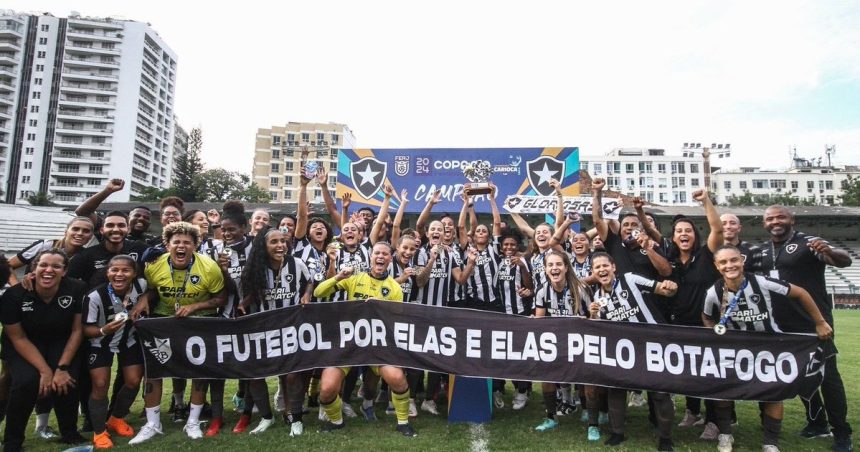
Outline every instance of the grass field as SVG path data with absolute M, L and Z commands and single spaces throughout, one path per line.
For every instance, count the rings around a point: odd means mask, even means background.
M 281 450 L 288 448 L 315 450 L 488 450 L 534 450 L 571 451 L 600 449 L 622 451 L 655 450 L 657 438 L 647 423 L 647 408 L 631 408 L 628 412 L 627 441 L 619 447 L 611 448 L 598 444 L 588 444 L 585 438 L 587 426 L 579 420 L 579 412 L 569 418 L 559 418 L 561 425 L 556 430 L 539 434 L 532 429 L 542 420 L 540 388 L 536 383 L 529 405 L 523 411 L 513 412 L 510 407 L 510 383 L 506 389 L 506 407 L 496 412 L 492 423 L 483 426 L 449 425 L 443 417 L 435 417 L 423 412 L 412 422 L 420 435 L 416 438 L 404 438 L 394 431 L 394 417 L 385 415 L 383 406 L 377 405 L 378 422 L 369 423 L 361 419 L 348 420 L 346 429 L 330 434 L 317 433 L 319 422 L 314 411 L 306 418 L 304 435 L 298 438 L 289 438 L 289 428 L 280 422 L 261 435 L 233 434 L 231 430 L 239 416 L 225 407 L 226 426 L 219 437 L 190 441 L 181 430 L 183 424 L 170 424 L 168 414 L 163 414 L 165 434 L 133 449 L 142 451 L 187 450 L 206 448 L 210 450 L 257 451 Z M 857 429 L 857 418 L 852 401 L 860 400 L 860 311 L 836 311 L 837 344 L 840 350 L 839 365 L 849 400 L 849 418 Z M 832 439 L 802 439 L 796 434 L 804 425 L 803 407 L 798 399 L 787 402 L 781 445 L 782 451 L 819 451 L 830 450 Z M 737 404 L 739 425 L 735 430 L 735 451 L 761 451 L 761 431 L 756 403 L 742 402 Z M 701 428 L 674 430 L 675 451 L 716 451 L 716 444 L 698 440 Z M 61 450 L 60 444 L 32 438 L 32 420 L 25 446 L 28 450 Z M 144 422 L 138 415 L 143 405 L 138 401 L 129 417 L 130 424 L 137 429 Z M 683 414 L 683 398 L 677 397 L 677 422 Z M 117 448 L 128 448 L 126 438 L 114 438 Z M 228 402 L 236 387 L 229 383 L 225 397 Z M 608 438 L 608 427 L 602 429 L 603 439 Z M 166 413 L 168 397 L 164 397 L 165 405 L 161 412 Z

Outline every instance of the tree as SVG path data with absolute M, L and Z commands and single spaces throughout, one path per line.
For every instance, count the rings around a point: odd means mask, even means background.
M 270 194 L 254 182 L 253 182 L 244 189 L 234 194 L 233 199 L 237 199 L 243 201 L 251 203 L 268 203 L 272 200 Z
M 162 189 L 147 186 L 140 190 L 140 195 L 131 197 L 132 201 L 149 202 L 158 202 L 162 199 L 169 196 L 177 196 L 176 189 L 173 187 Z
M 204 202 L 221 202 L 231 199 L 236 199 L 249 202 L 266 202 L 270 201 L 270 195 L 252 182 L 250 176 L 220 168 L 216 168 L 197 174 L 194 179 L 194 189 Z
M 847 179 L 842 181 L 841 186 L 843 193 L 839 197 L 843 205 L 850 206 L 860 206 L 860 178 L 856 178 L 849 175 Z
M 172 184 L 175 189 L 175 195 L 178 196 L 186 202 L 195 202 L 204 200 L 205 197 L 197 191 L 197 187 L 194 182 L 195 176 L 201 174 L 204 169 L 200 156 L 203 144 L 202 137 L 202 131 L 199 127 L 195 127 L 190 131 L 188 142 L 188 146 L 187 151 L 177 157 L 174 171 Z
M 40 191 L 40 192 L 30 195 L 27 198 L 28 203 L 33 206 L 53 206 L 57 205 L 52 202 L 53 197 L 46 192 Z
M 734 195 L 728 198 L 726 204 L 733 207 L 752 206 L 769 206 L 773 205 L 796 206 L 811 206 L 818 205 L 814 198 L 800 198 L 786 193 L 754 195 L 748 191 L 744 191 L 744 194 L 740 196 Z

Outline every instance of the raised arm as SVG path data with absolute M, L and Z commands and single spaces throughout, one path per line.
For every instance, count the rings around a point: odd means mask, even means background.
M 672 272 L 671 264 L 668 261 L 655 247 L 653 242 L 647 234 L 640 234 L 638 238 L 636 239 L 643 250 L 645 250 L 647 257 L 652 265 L 657 271 L 659 275 L 665 278 L 671 276 Z
M 530 239 L 534 239 L 535 232 L 533 228 L 528 224 L 522 216 L 517 213 L 510 213 L 510 216 L 517 227 L 522 233 L 526 237 Z
M 110 195 L 123 189 L 125 182 L 123 179 L 110 179 L 104 188 L 87 199 L 75 209 L 75 215 L 88 217 L 96 212 L 101 203 L 105 201 Z
M 401 230 L 400 226 L 405 209 L 408 202 L 408 193 L 406 189 L 401 189 L 400 203 L 392 223 L 391 236 L 392 244 L 397 244 L 399 240 L 400 236 Z
M 563 194 L 561 190 L 561 186 L 559 181 L 555 179 L 551 179 L 548 184 L 553 188 L 555 193 L 557 197 L 557 203 L 555 215 L 555 222 L 559 224 L 564 215 L 564 201 Z
M 599 237 L 604 241 L 607 239 L 609 231 L 609 225 L 607 221 L 603 216 L 602 205 L 602 191 L 605 185 L 605 180 L 602 178 L 596 178 L 592 180 L 593 199 L 592 204 L 592 217 L 594 225 L 597 230 Z
M 426 238 L 427 227 L 432 209 L 441 199 L 441 189 L 437 189 L 431 196 L 416 222 L 416 229 L 423 243 L 425 242 Z
M 349 208 L 351 205 L 351 193 L 346 192 L 342 197 L 342 210 L 340 216 L 340 220 L 337 224 L 341 230 L 346 221 L 347 222 L 350 217 L 349 214 Z
M 493 237 L 497 237 L 501 235 L 501 218 L 499 210 L 496 201 L 497 188 L 494 184 L 490 186 L 492 190 L 489 195 L 489 199 L 491 207 L 493 223 L 492 233 Z
M 311 180 L 306 178 L 305 178 L 303 174 L 300 177 L 300 185 L 298 199 L 296 219 L 296 229 L 294 234 L 295 240 L 301 240 L 306 236 L 308 225 L 308 214 L 307 191 L 307 186 Z
M 471 202 L 471 198 L 467 189 L 465 189 L 462 195 L 463 203 L 458 220 L 458 240 L 461 248 L 464 248 L 469 242 L 470 235 L 468 233 L 466 223 Z
M 384 199 L 382 203 L 378 214 L 373 224 L 370 236 L 370 240 L 372 245 L 378 241 L 379 232 L 381 231 L 382 225 L 388 213 L 391 198 L 395 190 L 389 185 L 385 184 L 382 189 L 384 195 Z
M 710 250 L 714 252 L 724 243 L 722 223 L 719 214 L 710 197 L 707 189 L 698 189 L 691 194 L 693 199 L 702 203 L 705 210 L 710 229 L 707 243 Z
M 651 223 L 648 219 L 643 207 L 644 203 L 640 197 L 635 197 L 633 200 L 633 205 L 638 219 L 643 229 L 652 240 L 658 243 L 662 243 L 663 239 L 662 234 Z
M 324 166 L 320 165 L 317 172 L 317 180 L 320 185 L 325 206 L 327 211 L 331 217 L 333 224 L 341 224 L 342 220 L 336 206 L 336 204 L 329 191 L 328 182 L 328 177 L 327 172 Z

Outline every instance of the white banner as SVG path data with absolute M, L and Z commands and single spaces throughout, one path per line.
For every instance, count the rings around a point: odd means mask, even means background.
M 507 212 L 525 214 L 554 214 L 557 209 L 557 196 L 541 196 L 511 195 L 506 198 L 503 206 Z M 590 216 L 592 212 L 592 196 L 567 196 L 563 198 L 565 212 L 576 212 L 583 216 Z M 607 219 L 618 219 L 622 206 L 620 199 L 614 198 L 603 198 L 603 217 Z

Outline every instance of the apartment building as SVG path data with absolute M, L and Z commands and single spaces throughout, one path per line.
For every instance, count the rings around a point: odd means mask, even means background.
M 118 201 L 126 201 L 145 187 L 168 187 L 171 179 L 174 132 L 174 104 L 177 56 L 148 24 L 133 21 L 80 16 L 74 13 L 67 18 L 0 11 L 0 166 L 0 185 L 5 203 L 25 203 L 28 195 L 44 191 L 59 205 L 75 205 L 96 192 L 112 177 L 127 180 L 125 189 L 113 197 Z
M 768 169 L 757 167 L 744 167 L 733 169 L 719 169 L 712 174 L 711 188 L 719 204 L 726 204 L 732 196 L 741 197 L 748 192 L 753 195 L 786 195 L 820 205 L 841 205 L 842 182 L 848 179 L 849 175 L 854 178 L 860 177 L 860 167 L 854 166 L 839 167 L 831 166 L 814 166 L 809 162 L 797 162 L 789 169 Z
M 349 149 L 355 147 L 355 136 L 347 125 L 332 123 L 289 122 L 284 126 L 276 126 L 258 129 L 255 142 L 254 164 L 252 172 L 253 180 L 263 189 L 269 192 L 273 203 L 295 203 L 298 198 L 302 157 L 302 153 L 306 152 L 306 160 L 320 162 L 328 171 L 328 188 L 333 194 L 336 186 L 338 153 L 340 149 Z M 322 193 L 319 185 L 314 183 L 309 188 L 308 198 L 313 202 L 321 199 Z

